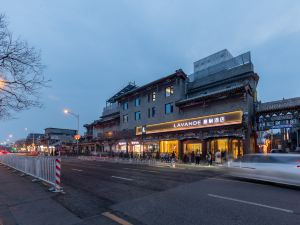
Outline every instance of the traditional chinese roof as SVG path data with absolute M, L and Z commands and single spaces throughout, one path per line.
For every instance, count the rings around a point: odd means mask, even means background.
M 140 87 L 138 87 L 134 89 L 116 97 L 115 99 L 116 101 L 124 97 L 126 97 L 132 94 L 139 93 L 137 92 L 142 92 L 150 88 L 155 85 L 157 85 L 165 81 L 167 81 L 174 78 L 179 77 L 186 79 L 187 77 L 187 75 L 180 69 L 178 70 L 176 70 L 176 72 L 172 74 L 159 79 L 152 82 L 146 84 Z
M 176 106 L 181 106 L 190 103 L 195 103 L 200 102 L 207 99 L 212 98 L 220 97 L 225 95 L 228 94 L 239 91 L 245 91 L 247 88 L 248 86 L 248 90 L 250 88 L 248 84 L 238 83 L 237 84 L 213 91 L 207 91 L 198 95 L 194 97 L 189 98 L 176 102 Z
M 296 97 L 296 98 L 285 99 L 281 100 L 268 102 L 262 103 L 259 104 L 257 110 L 258 113 L 266 112 L 283 110 L 290 109 L 300 108 L 300 97 Z

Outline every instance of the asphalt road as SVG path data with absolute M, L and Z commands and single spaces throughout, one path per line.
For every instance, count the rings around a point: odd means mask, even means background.
M 62 180 L 66 195 L 56 195 L 55 200 L 67 209 L 81 218 L 87 218 L 108 212 L 112 215 L 125 220 L 118 223 L 126 225 L 126 221 L 132 224 L 151 224 L 155 225 L 180 224 L 202 224 L 206 225 L 213 224 L 243 225 L 252 224 L 280 224 L 284 225 L 295 224 L 300 225 L 300 191 L 271 186 L 228 179 L 223 176 L 224 172 L 219 168 L 204 168 L 193 170 L 153 167 L 137 165 L 84 161 L 73 159 L 63 159 L 62 164 Z

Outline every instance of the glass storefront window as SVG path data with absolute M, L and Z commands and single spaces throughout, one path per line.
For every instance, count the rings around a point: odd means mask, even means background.
M 176 155 L 177 159 L 178 157 L 178 148 L 179 144 L 177 140 L 172 140 L 174 141 L 161 141 L 160 144 L 160 152 L 161 154 L 165 154 L 167 153 L 171 155 L 173 152 L 174 151 Z
M 202 143 L 187 143 L 189 144 L 184 144 L 184 153 L 189 155 L 190 154 L 193 152 L 196 154 L 197 152 L 201 152 L 199 153 L 202 154 Z
M 221 152 L 228 152 L 228 139 L 218 139 L 217 142 L 217 150 Z

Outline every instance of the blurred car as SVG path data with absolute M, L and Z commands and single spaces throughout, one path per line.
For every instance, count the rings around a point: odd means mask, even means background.
M 285 153 L 287 154 L 277 153 L 273 153 L 271 154 L 251 154 L 245 155 L 239 159 L 233 161 L 228 163 L 228 168 L 231 169 L 229 174 L 233 176 L 262 180 L 282 183 L 295 185 L 300 186 L 300 154 L 293 154 Z
M 6 150 L 0 150 L 0 155 L 5 155 L 10 154 L 10 152 Z

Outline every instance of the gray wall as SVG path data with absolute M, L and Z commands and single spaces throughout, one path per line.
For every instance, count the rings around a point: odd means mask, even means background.
M 175 106 L 175 102 L 185 97 L 185 80 L 181 78 L 177 78 L 176 81 L 167 85 L 159 86 L 155 88 L 136 96 L 128 98 L 129 106 L 128 110 L 123 110 L 123 104 L 125 101 L 120 101 L 120 130 L 129 129 L 136 129 L 134 127 L 149 124 L 154 124 L 178 119 L 179 109 Z M 165 104 L 173 102 L 174 112 L 171 114 L 165 114 Z M 168 97 L 165 96 L 165 88 L 173 84 L 174 90 L 174 94 Z M 152 93 L 154 90 L 156 93 L 156 101 L 152 102 L 152 101 L 148 102 L 148 93 Z M 148 108 L 153 108 L 151 107 L 155 107 L 156 112 L 155 113 L 155 117 L 148 118 Z M 135 121 L 135 111 L 141 111 L 141 121 Z M 141 105 L 137 107 L 134 105 L 135 97 L 141 97 Z M 123 123 L 123 115 L 128 114 L 129 118 L 128 123 Z

